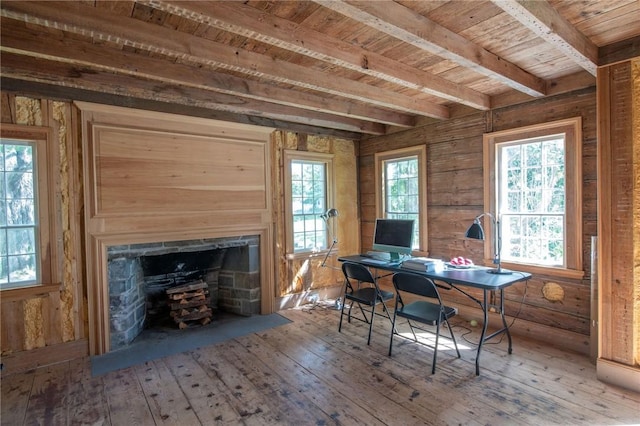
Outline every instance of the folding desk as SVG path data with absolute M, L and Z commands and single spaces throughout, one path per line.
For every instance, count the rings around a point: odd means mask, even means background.
M 352 262 L 380 270 L 395 272 L 405 272 L 423 275 L 437 281 L 446 283 L 478 304 L 483 312 L 483 325 L 480 339 L 478 343 L 476 359 L 476 375 L 479 375 L 480 369 L 479 364 L 480 355 L 484 342 L 504 332 L 508 338 L 508 353 L 512 354 L 512 341 L 504 312 L 504 289 L 518 282 L 527 281 L 532 277 L 530 273 L 515 271 L 507 275 L 487 273 L 488 268 L 475 266 L 469 269 L 457 269 L 449 268 L 439 272 L 425 272 L 404 268 L 398 263 L 383 261 L 360 255 L 338 257 L 340 262 Z M 496 305 L 489 303 L 489 291 L 495 291 L 499 293 L 499 302 L 498 307 L 503 326 L 502 328 L 487 336 L 488 314 L 490 307 Z M 480 300 L 467 292 L 462 287 L 483 290 L 483 298 Z

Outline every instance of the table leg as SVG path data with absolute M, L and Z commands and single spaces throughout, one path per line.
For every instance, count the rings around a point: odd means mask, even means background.
M 478 345 L 476 357 L 476 376 L 479 376 L 480 369 L 479 364 L 480 355 L 483 343 L 484 343 L 486 333 L 488 325 L 488 309 L 487 294 L 488 290 L 484 289 L 483 292 L 483 302 L 481 305 L 483 312 L 483 326 L 480 339 Z
M 506 319 L 504 311 L 504 289 L 500 289 L 500 310 L 503 326 L 508 338 L 508 353 L 512 355 L 512 340 L 508 325 Z

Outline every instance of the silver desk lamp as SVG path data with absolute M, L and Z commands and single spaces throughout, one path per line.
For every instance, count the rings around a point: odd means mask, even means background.
M 329 226 L 329 220 L 338 216 L 338 211 L 334 208 L 330 208 L 324 213 L 320 216 L 324 221 L 327 228 L 329 232 L 329 235 L 332 240 L 331 246 L 330 246 L 329 250 L 325 256 L 321 265 L 321 267 L 326 267 L 326 262 L 333 249 L 335 245 L 338 241 L 332 226 Z

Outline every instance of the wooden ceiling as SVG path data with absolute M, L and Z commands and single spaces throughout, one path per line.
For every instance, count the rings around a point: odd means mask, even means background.
M 353 139 L 392 132 L 432 120 L 446 119 L 473 110 L 484 110 L 595 85 L 596 67 L 617 60 L 640 55 L 640 1 L 624 0 L 360 1 L 164 1 L 160 0 L 55 2 L 1 1 L 1 60 L 3 89 L 34 91 L 56 98 L 105 102 L 270 126 L 300 132 L 334 135 Z

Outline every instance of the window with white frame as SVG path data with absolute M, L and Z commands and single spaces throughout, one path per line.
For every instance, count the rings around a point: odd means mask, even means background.
M 411 219 L 415 221 L 414 230 L 413 249 L 427 251 L 426 226 L 426 146 L 422 146 L 379 153 L 375 154 L 376 164 L 376 179 L 378 186 L 377 200 L 379 217 L 394 219 Z
M 3 127 L 0 143 L 0 290 L 8 290 L 51 283 L 50 263 L 51 259 L 49 217 L 49 192 L 47 188 L 47 143 L 48 133 L 43 130 L 33 130 L 7 125 Z
M 327 229 L 327 223 L 321 216 L 331 207 L 332 197 L 332 155 L 327 154 L 292 151 L 285 151 L 285 170 L 287 209 L 287 227 L 288 253 L 315 252 L 327 249 L 330 244 L 329 229 Z
M 487 212 L 497 213 L 501 228 L 502 245 L 501 258 L 503 262 L 510 262 L 541 268 L 555 268 L 568 271 L 582 271 L 581 236 L 582 232 L 581 201 L 581 120 L 577 118 L 485 135 L 485 153 L 492 166 L 490 171 L 485 170 L 485 199 Z

